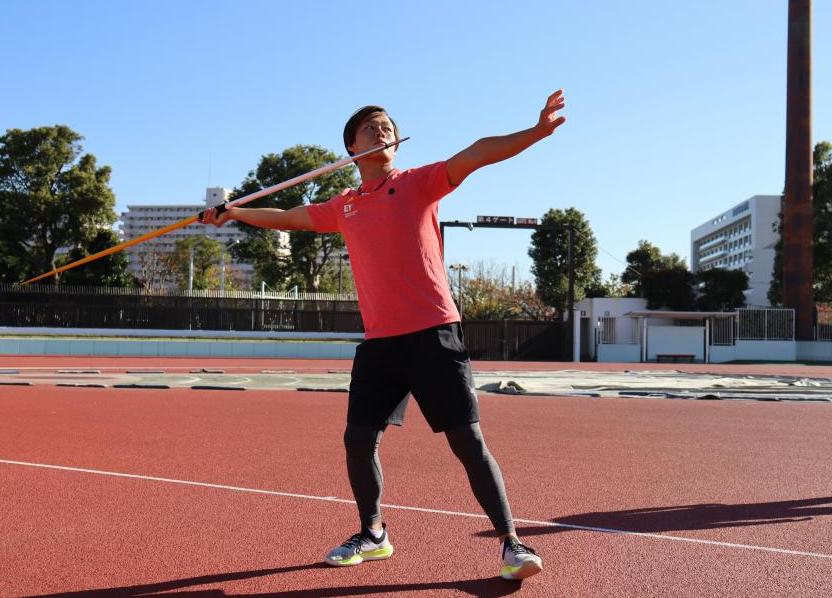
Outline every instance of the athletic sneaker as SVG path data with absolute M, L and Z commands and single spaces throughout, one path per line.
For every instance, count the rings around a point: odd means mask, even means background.
M 521 580 L 538 573 L 542 571 L 542 560 L 533 549 L 521 543 L 515 538 L 509 536 L 504 541 L 502 549 L 502 565 L 500 573 L 504 579 L 513 580 Z
M 330 551 L 325 558 L 326 563 L 333 566 L 348 566 L 357 565 L 366 560 L 380 560 L 389 558 L 393 553 L 394 549 L 388 538 L 384 523 L 381 539 L 376 539 L 367 529 L 350 537 L 346 542 Z

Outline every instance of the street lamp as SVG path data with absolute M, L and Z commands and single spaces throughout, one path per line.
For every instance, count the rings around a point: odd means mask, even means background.
M 194 255 L 193 242 L 189 246 L 189 265 L 188 288 L 189 292 L 193 291 L 194 273 Z
M 449 269 L 457 271 L 458 282 L 457 289 L 457 300 L 460 314 L 460 318 L 462 318 L 463 306 L 462 279 L 463 272 L 469 269 L 467 265 L 459 263 L 449 265 Z

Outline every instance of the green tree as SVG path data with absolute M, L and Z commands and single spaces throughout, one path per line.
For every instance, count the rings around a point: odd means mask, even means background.
M 220 282 L 220 267 L 221 255 L 224 249 L 222 244 L 216 240 L 203 235 L 196 235 L 178 240 L 169 258 L 169 263 L 174 279 L 181 290 L 187 290 L 189 281 L 191 251 L 193 251 L 193 290 L 201 290 L 218 289 Z
M 553 320 L 557 318 L 557 314 L 553 308 L 545 304 L 541 299 L 534 286 L 529 282 L 524 282 L 519 285 L 512 295 L 512 301 L 514 316 L 517 319 L 542 320 Z
M 630 285 L 623 282 L 620 276 L 614 273 L 610 273 L 606 281 L 600 281 L 585 288 L 586 297 L 626 297 L 630 296 L 632 289 Z
M 129 262 L 126 254 L 122 251 L 96 260 L 83 266 L 71 269 L 63 273 L 60 280 L 61 284 L 72 285 L 122 287 L 134 287 L 138 284 L 136 280 L 128 271 Z M 110 248 L 120 242 L 116 233 L 110 229 L 102 229 L 86 243 L 81 247 L 75 247 L 61 263 L 69 263 Z
M 57 125 L 26 130 L 10 129 L 0 138 L 0 234 L 4 256 L 0 263 L 0 275 L 5 282 L 14 282 L 51 270 L 57 266 L 56 254 L 60 248 L 82 248 L 88 245 L 101 229 L 110 226 L 116 219 L 114 196 L 109 184 L 111 170 L 108 166 L 98 167 L 94 155 L 82 153 L 81 136 L 67 126 Z
M 467 270 L 468 275 L 462 276 L 462 312 L 465 319 L 480 320 L 501 320 L 517 317 L 512 304 L 512 292 L 507 269 L 496 264 L 479 261 Z M 448 276 L 452 286 L 454 298 L 458 303 L 460 295 L 459 282 L 459 270 L 455 273 L 449 272 Z
M 715 268 L 700 272 L 695 275 L 695 281 L 699 287 L 699 294 L 696 301 L 698 309 L 706 311 L 724 311 L 745 306 L 745 295 L 743 291 L 747 290 L 749 285 L 748 275 L 743 270 Z
M 832 143 L 823 140 L 815 145 L 813 153 L 813 177 L 812 194 L 814 227 L 813 240 L 813 263 L 814 297 L 817 302 L 832 302 Z M 782 210 L 773 229 L 781 236 L 775 247 L 774 265 L 768 295 L 771 305 L 781 305 L 783 301 L 782 290 L 783 267 Z
M 621 275 L 620 280 L 623 285 L 628 285 L 630 296 L 639 297 L 644 297 L 642 282 L 644 276 L 659 270 L 686 268 L 685 260 L 675 253 L 663 255 L 658 247 L 646 240 L 639 240 L 637 248 L 626 255 L 627 268 Z
M 555 314 L 553 309 L 545 305 L 537 295 L 533 286 L 528 282 L 521 282 L 513 288 L 508 267 L 482 261 L 478 261 L 471 266 L 466 276 L 462 278 L 462 312 L 465 319 L 476 320 L 532 319 L 539 320 L 553 319 Z M 460 295 L 458 272 L 448 272 L 454 298 L 457 302 Z
M 573 207 L 565 210 L 551 209 L 542 217 L 542 224 L 549 227 L 536 230 L 533 235 L 529 255 L 533 261 L 532 269 L 538 293 L 545 303 L 561 311 L 566 309 L 568 301 L 568 225 L 574 226 L 575 300 L 581 300 L 585 295 L 584 289 L 599 283 L 601 271 L 596 265 L 597 245 L 589 223 L 581 212 Z
M 354 294 L 356 291 L 349 260 L 347 259 L 339 259 L 338 255 L 334 255 L 328 262 L 326 266 L 320 275 L 319 282 L 319 292 L 333 293 L 337 293 Z
M 290 233 L 289 252 L 280 244 L 278 233 L 272 230 L 257 228 L 239 224 L 248 237 L 234 248 L 235 257 L 253 262 L 256 276 L 272 287 L 281 288 L 294 281 L 301 281 L 306 290 L 314 292 L 320 289 L 321 277 L 331 259 L 339 253 L 345 244 L 340 234 L 319 234 L 307 231 L 294 231 Z M 340 156 L 321 147 L 308 145 L 297 145 L 285 150 L 280 154 L 267 154 L 262 157 L 256 169 L 250 172 L 239 188 L 234 190 L 233 199 L 279 183 L 338 160 Z M 349 167 L 328 174 L 262 199 L 246 204 L 251 207 L 268 207 L 284 209 L 326 201 L 346 188 L 358 186 L 354 167 Z
M 683 263 L 652 270 L 641 275 L 641 288 L 643 296 L 647 301 L 647 309 L 658 309 L 687 310 L 695 308 L 694 276 Z

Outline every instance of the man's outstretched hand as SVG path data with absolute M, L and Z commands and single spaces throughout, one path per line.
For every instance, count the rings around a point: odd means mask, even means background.
M 562 89 L 553 93 L 547 100 L 546 104 L 541 112 L 537 127 L 543 134 L 547 136 L 552 134 L 556 128 L 563 124 L 566 120 L 566 116 L 558 116 L 557 112 L 565 107 L 565 100 Z

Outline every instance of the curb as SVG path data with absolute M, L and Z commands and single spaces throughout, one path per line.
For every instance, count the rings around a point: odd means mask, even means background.
M 169 389 L 172 388 L 168 385 L 144 384 L 115 384 L 112 388 L 133 389 Z
M 61 387 L 86 388 L 107 388 L 106 384 L 86 383 L 58 383 L 54 386 Z

